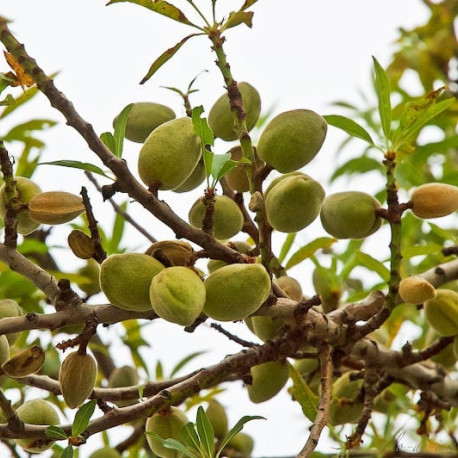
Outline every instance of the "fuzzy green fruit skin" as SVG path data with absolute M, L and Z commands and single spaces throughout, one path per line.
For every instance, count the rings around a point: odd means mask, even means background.
M 10 345 L 6 336 L 7 335 L 1 335 L 0 338 L 0 365 L 1 365 L 10 358 Z
M 357 191 L 347 191 L 333 194 L 326 197 L 323 203 L 320 214 L 321 222 L 326 232 L 339 239 L 359 239 L 367 237 L 377 231 L 381 225 L 381 218 L 374 211 L 380 207 L 380 203 L 372 196 L 366 193 Z
M 141 180 L 149 187 L 161 190 L 172 190 L 183 184 L 197 165 L 201 157 L 201 141 L 194 131 L 192 120 L 188 117 L 174 119 L 164 123 L 151 132 L 140 150 L 138 161 L 138 170 Z
M 12 299 L 5 298 L 0 300 L 0 319 L 4 318 L 22 316 L 22 309 L 17 302 Z M 12 345 L 16 342 L 20 335 L 20 331 L 15 333 L 11 333 L 6 335 L 7 338 L 10 345 Z
M 173 190 L 173 192 L 180 193 L 191 191 L 201 185 L 204 181 L 206 177 L 206 173 L 205 166 L 203 160 L 199 160 L 199 161 L 194 169 L 185 181 L 179 186 Z
M 59 424 L 59 417 L 53 406 L 48 402 L 42 399 L 34 399 L 24 403 L 16 409 L 17 414 L 22 421 L 27 424 L 40 425 L 55 425 Z M 32 438 L 26 438 L 24 439 L 14 439 L 17 445 L 18 445 L 26 451 L 32 453 L 40 453 L 48 449 L 53 445 L 54 441 L 48 440 L 39 440 Z
M 124 366 L 114 369 L 111 373 L 108 380 L 108 387 L 113 388 L 119 388 L 124 387 L 135 386 L 139 384 L 139 379 L 137 371 L 134 367 L 125 365 Z M 123 407 L 135 404 L 137 403 L 137 400 L 122 400 L 113 402 L 119 407 Z
M 208 117 L 208 123 L 215 136 L 226 141 L 232 141 L 237 139 L 237 135 L 234 129 L 234 125 L 233 116 L 230 110 L 229 98 L 226 92 L 216 101 L 210 110 Z M 261 106 L 261 101 L 259 93 L 253 86 L 246 82 L 242 82 L 237 85 L 242 96 L 243 106 L 246 113 L 246 120 L 247 130 L 249 131 L 255 126 L 260 114 Z
M 328 422 L 333 426 L 348 423 L 353 423 L 357 421 L 361 415 L 363 409 L 363 405 L 359 398 L 360 393 L 363 383 L 363 379 L 351 380 L 351 372 L 347 372 L 334 382 L 332 389 L 332 401 L 330 406 Z
M 206 298 L 204 308 L 204 313 L 215 320 L 222 321 L 235 321 L 243 319 L 256 311 L 268 297 L 271 286 L 270 278 L 265 268 L 260 264 L 231 264 L 220 268 L 208 276 L 204 283 L 206 290 Z
M 273 339 L 277 334 L 280 327 L 281 329 L 282 324 L 279 320 L 274 320 L 270 317 L 266 316 L 253 316 L 245 318 L 245 322 L 252 332 L 260 338 L 264 342 L 270 339 Z
M 172 438 L 176 440 L 180 440 L 180 431 L 181 427 L 188 423 L 188 418 L 182 411 L 177 408 L 172 406 L 167 412 L 157 412 L 147 419 L 145 427 L 145 431 L 148 432 L 152 431 L 158 434 L 161 438 L 165 439 Z M 162 458 L 180 458 L 183 456 L 180 452 L 165 448 L 155 439 L 150 435 L 146 434 L 146 438 L 149 445 L 153 452 Z
M 86 277 L 86 281 L 81 281 L 78 283 L 78 287 L 89 296 L 97 294 L 101 291 L 99 280 L 100 272 L 100 265 L 93 259 L 89 259 L 86 264 L 86 265 L 79 269 L 77 273 L 85 277 Z
M 436 291 L 437 294 L 435 298 L 426 302 L 424 307 L 425 317 L 430 326 L 443 336 L 452 336 L 458 334 L 458 293 L 451 290 L 438 288 Z
M 42 192 L 41 188 L 38 185 L 28 178 L 18 176 L 13 178 L 16 182 L 15 188 L 16 196 L 21 203 L 28 203 L 36 195 Z M 39 222 L 33 220 L 29 217 L 28 210 L 24 209 L 17 214 L 17 231 L 19 234 L 26 235 L 34 231 L 40 226 Z M 6 186 L 4 183 L 0 188 L 0 215 L 3 219 L 6 215 Z
M 214 237 L 220 240 L 228 239 L 240 232 L 243 226 L 243 214 L 235 202 L 230 198 L 224 195 L 215 197 L 213 220 L 213 233 Z M 191 225 L 198 228 L 202 228 L 203 220 L 205 216 L 205 206 L 199 198 L 193 205 L 189 211 L 188 218 Z
M 303 293 L 302 288 L 300 284 L 297 280 L 292 277 L 286 276 L 282 276 L 273 281 L 288 295 L 288 297 L 296 301 L 300 302 L 303 297 Z
M 110 256 L 101 264 L 100 275 L 100 283 L 101 289 L 113 305 L 124 310 L 141 311 L 146 311 L 151 310 L 151 305 L 149 295 L 149 290 L 153 277 L 165 268 L 159 261 L 150 256 L 140 253 L 127 253 L 123 254 L 115 254 Z
M 89 458 L 121 458 L 121 454 L 115 449 L 110 447 L 104 447 L 98 450 L 97 450 L 90 455 Z
M 205 302 L 206 291 L 203 283 L 197 274 L 192 270 L 183 266 L 174 266 L 165 269 L 158 273 L 152 280 L 149 292 L 150 296 L 151 306 L 158 316 L 170 322 L 185 326 L 190 326 L 201 313 L 203 309 Z
M 312 275 L 312 282 L 316 293 L 320 295 L 322 302 L 321 306 L 324 313 L 329 313 L 338 308 L 340 299 L 342 294 L 342 289 L 339 285 L 335 284 L 332 277 L 323 275 L 321 269 L 315 268 Z
M 265 198 L 265 207 L 268 221 L 273 228 L 280 232 L 290 233 L 300 231 L 309 225 L 318 217 L 325 194 L 323 187 L 316 181 L 306 175 L 293 175 L 291 176 L 286 176 L 275 184 L 269 191 Z
M 311 110 L 303 109 L 297 109 L 281 113 L 275 117 L 267 124 L 260 137 L 257 147 L 257 151 L 260 158 L 282 173 L 292 172 L 301 168 L 307 164 L 314 158 L 321 148 L 326 136 L 327 130 L 327 124 L 321 116 Z
M 246 169 L 244 164 L 239 164 L 225 175 L 226 182 L 232 189 L 238 192 L 246 192 L 250 190 L 250 182 L 248 178 Z M 239 161 L 243 156 L 242 150 L 240 146 L 234 146 L 230 151 L 231 155 L 231 159 L 235 161 Z
M 284 361 L 271 361 L 255 366 L 251 368 L 252 384 L 247 386 L 248 394 L 252 403 L 262 403 L 272 398 L 281 391 L 281 390 L 285 385 L 289 377 L 288 364 Z
M 227 444 L 227 447 L 234 449 L 240 453 L 242 458 L 250 458 L 254 448 L 254 441 L 252 437 L 247 434 L 243 432 L 239 432 L 232 437 Z
M 161 104 L 150 102 L 138 102 L 133 104 L 129 112 L 126 123 L 125 136 L 128 140 L 138 143 L 143 143 L 151 132 L 160 125 L 175 118 L 175 112 L 170 108 Z M 117 120 L 118 116 L 113 120 L 113 127 Z
M 225 410 L 223 406 L 219 402 L 212 398 L 208 403 L 206 414 L 213 428 L 215 437 L 221 439 L 225 436 L 228 431 L 228 418 Z

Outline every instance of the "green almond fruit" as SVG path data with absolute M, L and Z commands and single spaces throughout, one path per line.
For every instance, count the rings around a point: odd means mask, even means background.
M 248 393 L 250 400 L 254 403 L 259 403 L 264 402 L 272 398 L 280 392 L 287 382 L 289 375 L 288 365 L 286 361 L 272 361 L 258 365 L 251 368 L 252 384 L 247 386 Z
M 256 335 L 263 341 L 266 341 L 274 338 L 277 334 L 282 325 L 282 321 L 272 319 L 271 317 L 265 316 L 253 316 L 245 318 L 245 322 L 249 322 L 248 326 L 252 331 Z
M 173 190 L 173 192 L 180 193 L 187 192 L 195 189 L 203 183 L 206 177 L 206 172 L 205 165 L 202 159 L 200 159 L 195 168 L 182 184 Z
M 442 217 L 453 213 L 458 210 L 458 187 L 456 186 L 442 183 L 427 183 L 415 189 L 411 196 L 411 201 L 413 205 L 412 211 L 416 217 L 427 219 Z
M 10 345 L 6 336 L 7 335 L 0 335 L 0 365 L 1 365 L 10 358 Z
M 89 259 L 86 263 L 82 268 L 78 269 L 77 273 L 85 279 L 77 281 L 78 287 L 85 293 L 89 296 L 97 294 L 101 291 L 99 280 L 100 274 L 100 265 L 93 259 Z
M 125 132 L 125 138 L 136 143 L 143 143 L 151 132 L 160 125 L 177 117 L 172 109 L 164 105 L 151 102 L 138 102 L 133 104 L 127 116 Z M 116 116 L 113 122 L 113 126 L 114 126 L 119 116 Z
M 376 210 L 380 207 L 380 203 L 372 196 L 366 193 L 357 191 L 346 191 L 337 193 L 327 196 L 324 200 L 320 214 L 321 222 L 326 232 L 339 239 L 359 239 L 367 237 L 375 232 L 380 228 L 382 221 Z
M 0 319 L 10 317 L 17 317 L 22 315 L 22 309 L 17 302 L 12 299 L 6 298 L 4 299 L 0 299 Z M 10 346 L 14 344 L 20 336 L 20 332 L 11 333 L 6 335 Z
M 321 306 L 324 313 L 329 313 L 338 308 L 341 296 L 342 296 L 342 285 L 326 270 L 315 268 L 312 275 L 312 282 L 316 293 L 319 294 L 322 302 Z
M 154 453 L 162 458 L 183 458 L 183 453 L 165 447 L 153 436 L 147 433 L 153 432 L 163 439 L 171 439 L 180 440 L 180 430 L 189 421 L 185 413 L 176 407 L 172 406 L 168 410 L 157 412 L 147 419 L 145 427 L 147 441 L 151 449 Z
M 197 165 L 201 157 L 201 141 L 195 132 L 191 118 L 185 117 L 165 122 L 155 129 L 151 133 L 145 141 L 140 151 L 138 161 L 138 170 L 141 180 L 149 187 L 160 190 L 168 190 L 177 188 L 185 182 Z
M 302 288 L 299 282 L 295 278 L 291 277 L 285 275 L 274 280 L 274 283 L 278 285 L 287 295 L 290 299 L 300 302 L 303 297 L 303 293 Z
M 243 432 L 238 432 L 227 442 L 227 447 L 235 450 L 239 453 L 236 456 L 240 458 L 251 458 L 254 447 L 254 439 L 249 435 Z
M 108 379 L 108 388 L 117 388 L 134 386 L 138 385 L 139 381 L 137 370 L 131 366 L 126 365 L 114 369 L 111 373 Z M 135 404 L 137 403 L 137 400 L 132 399 L 132 400 L 119 401 L 115 401 L 115 404 L 119 407 L 123 407 Z
M 228 239 L 240 232 L 243 226 L 243 215 L 239 207 L 232 199 L 225 195 L 215 196 L 213 219 L 213 233 L 214 237 L 220 240 Z M 189 222 L 193 226 L 201 229 L 203 224 L 203 220 L 205 216 L 206 208 L 201 199 L 198 199 L 191 208 L 188 215 Z
M 246 192 L 250 190 L 250 183 L 247 174 L 246 168 L 244 164 L 238 164 L 235 168 L 229 171 L 225 176 L 226 181 L 229 186 L 234 190 L 241 193 Z M 231 155 L 231 159 L 235 161 L 239 161 L 243 156 L 242 150 L 240 146 L 234 146 L 230 151 Z
M 215 437 L 222 440 L 228 431 L 228 418 L 225 410 L 223 406 L 215 399 L 211 399 L 208 403 L 207 408 L 205 412 L 213 428 Z
M 39 425 L 55 425 L 59 424 L 59 418 L 57 413 L 52 404 L 42 399 L 33 399 L 26 402 L 17 408 L 16 412 L 20 419 L 26 424 Z M 39 439 L 31 437 L 33 438 L 14 439 L 15 442 L 24 450 L 30 453 L 40 453 L 48 449 L 53 445 L 54 441 L 47 439 Z
M 62 395 L 68 407 L 75 408 L 81 405 L 89 396 L 92 392 L 94 388 L 97 375 L 97 365 L 94 358 L 88 354 L 81 354 L 77 351 L 70 353 L 63 361 L 59 373 L 59 382 L 61 389 Z
M 215 136 L 226 141 L 232 141 L 237 139 L 237 135 L 234 129 L 234 122 L 232 113 L 230 109 L 228 94 L 226 93 L 216 100 L 210 111 L 208 117 L 208 123 Z M 259 93 L 253 86 L 246 82 L 238 83 L 238 88 L 242 96 L 243 107 L 246 113 L 246 120 L 247 130 L 249 131 L 255 126 L 260 114 L 261 108 L 261 101 Z
M 104 447 L 102 448 L 97 450 L 92 453 L 89 457 L 90 458 L 122 458 L 121 454 L 115 449 L 110 447 Z
M 399 294 L 402 300 L 407 303 L 415 304 L 419 304 L 432 299 L 436 298 L 436 290 L 434 286 L 425 279 L 419 276 L 410 276 L 401 280 L 399 284 Z
M 318 217 L 325 194 L 323 187 L 309 176 L 301 174 L 297 175 L 286 176 L 271 187 L 265 198 L 265 208 L 268 221 L 276 231 L 290 233 L 300 231 L 309 225 Z
M 260 264 L 231 264 L 220 268 L 208 276 L 204 283 L 206 291 L 206 298 L 204 308 L 204 313 L 208 316 L 219 321 L 235 321 L 243 319 L 247 317 L 256 311 L 268 297 L 271 287 L 270 277 L 265 268 Z
M 253 247 L 248 242 L 242 241 L 231 241 L 229 244 L 230 247 L 243 254 L 248 254 L 252 251 Z M 207 269 L 210 274 L 222 266 L 228 265 L 226 262 L 220 260 L 210 259 L 207 264 Z
M 102 262 L 100 269 L 100 285 L 101 289 L 111 303 L 115 306 L 124 310 L 141 311 L 146 311 L 151 310 L 151 306 L 149 292 L 151 281 L 155 275 L 165 268 L 158 260 L 146 254 L 138 253 L 124 253 L 111 255 Z
M 258 156 L 277 170 L 282 173 L 292 172 L 301 168 L 307 164 L 314 158 L 321 148 L 326 136 L 327 130 L 327 123 L 321 116 L 311 110 L 303 109 L 297 109 L 281 113 L 275 117 L 267 124 L 260 137 L 258 142 L 257 149 Z
M 41 188 L 38 185 L 28 178 L 18 176 L 14 177 L 15 183 L 15 197 L 18 199 L 19 203 L 28 204 L 33 197 L 42 192 Z M 30 218 L 28 209 L 23 209 L 18 212 L 17 217 L 17 231 L 19 234 L 26 235 L 37 229 L 40 225 L 40 223 Z M 0 216 L 5 219 L 6 213 L 6 184 L 3 184 L 0 188 Z
M 363 408 L 363 404 L 360 398 L 361 390 L 363 383 L 362 377 L 352 381 L 351 372 L 346 372 L 334 382 L 332 389 L 332 400 L 329 412 L 328 422 L 332 425 L 338 425 L 348 423 L 353 423 L 357 421 L 361 415 Z
M 203 283 L 199 276 L 191 269 L 183 266 L 175 266 L 164 269 L 152 278 L 149 292 L 151 305 L 158 316 L 170 322 L 185 326 L 190 326 L 202 312 L 205 302 L 206 291 Z
M 39 193 L 31 199 L 29 203 L 29 217 L 34 220 L 42 224 L 55 225 L 66 223 L 72 220 L 84 212 L 85 209 L 82 198 L 72 193 L 57 191 Z
M 424 306 L 425 317 L 429 325 L 440 334 L 444 336 L 452 336 L 458 334 L 458 293 L 452 290 L 440 288 L 436 290 L 436 297 L 426 302 Z

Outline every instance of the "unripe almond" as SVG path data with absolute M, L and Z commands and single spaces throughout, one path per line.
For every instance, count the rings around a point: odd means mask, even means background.
M 282 173 L 292 172 L 301 168 L 311 161 L 320 150 L 326 136 L 327 128 L 327 124 L 321 116 L 311 110 L 303 109 L 297 109 L 281 113 L 272 119 L 267 125 L 261 134 L 257 147 L 257 151 L 260 158 L 271 165 L 277 170 Z
M 124 366 L 114 369 L 110 375 L 108 381 L 108 386 L 111 388 L 116 388 L 134 386 L 138 385 L 139 379 L 137 371 L 134 367 L 125 365 Z M 121 401 L 115 401 L 115 403 L 118 407 L 122 407 L 135 404 L 138 400 L 123 400 Z
M 268 316 L 253 316 L 245 318 L 245 321 L 255 335 L 256 334 L 262 341 L 266 341 L 275 337 L 283 324 L 281 321 L 272 318 Z
M 15 196 L 20 203 L 26 204 L 36 195 L 42 192 L 40 187 L 30 179 L 18 176 L 14 177 L 15 183 Z M 24 209 L 19 211 L 16 217 L 18 222 L 17 231 L 20 234 L 26 235 L 37 229 L 41 224 L 33 220 L 29 217 L 28 209 Z M 0 188 L 0 216 L 4 218 L 6 215 L 6 186 L 4 183 Z
M 234 190 L 238 192 L 245 192 L 249 191 L 250 187 L 250 183 L 248 178 L 246 169 L 244 164 L 238 164 L 235 168 L 228 172 L 225 177 L 228 185 Z M 242 158 L 243 154 L 240 146 L 236 146 L 231 149 L 231 160 L 238 161 Z
M 232 113 L 230 109 L 229 98 L 227 92 L 219 97 L 210 110 L 208 117 L 208 123 L 215 136 L 227 141 L 232 141 L 237 139 L 237 135 L 234 129 L 234 122 Z M 255 126 L 260 114 L 261 106 L 261 101 L 259 93 L 253 86 L 246 82 L 239 82 L 238 88 L 242 96 L 243 107 L 246 114 L 246 123 L 248 132 Z
M 302 300 L 303 296 L 302 288 L 299 282 L 295 278 L 291 277 L 285 275 L 274 280 L 274 284 L 275 283 L 292 299 L 299 302 Z
M 10 346 L 7 338 L 6 335 L 1 335 L 0 338 L 0 365 L 2 364 L 10 358 Z
M 1 365 L 1 368 L 6 375 L 13 378 L 20 378 L 38 372 L 45 362 L 45 353 L 41 347 L 35 345 L 17 353 L 11 357 Z
M 289 376 L 288 364 L 284 361 L 271 361 L 255 366 L 251 368 L 252 384 L 247 386 L 247 388 L 250 400 L 254 403 L 259 403 L 264 402 L 272 398 L 281 391 L 281 390 L 285 385 Z
M 185 326 L 190 326 L 201 313 L 205 303 L 206 292 L 205 287 L 199 276 L 192 270 L 183 266 L 174 266 L 165 269 L 158 273 L 152 280 L 149 291 L 151 306 L 158 316 L 170 322 Z
M 173 192 L 180 193 L 187 192 L 192 190 L 196 188 L 202 184 L 206 177 L 206 171 L 204 161 L 200 159 L 195 168 L 182 184 L 176 188 L 173 189 Z
M 33 399 L 26 402 L 17 408 L 16 412 L 20 419 L 26 424 L 39 425 L 55 425 L 59 424 L 59 418 L 57 413 L 52 404 L 42 399 Z M 39 439 L 31 437 L 33 438 L 13 439 L 21 448 L 30 453 L 40 453 L 48 449 L 53 445 L 54 441 L 47 439 Z
M 31 199 L 29 203 L 29 217 L 40 223 L 54 225 L 62 224 L 72 220 L 84 212 L 85 208 L 82 200 L 79 196 L 66 192 L 52 191 L 38 194 Z
M 78 274 L 84 277 L 85 279 L 77 281 L 78 287 L 89 296 L 97 294 L 101 291 L 99 279 L 100 273 L 100 267 L 98 263 L 93 259 L 89 259 L 84 266 L 77 271 Z
M 437 294 L 435 298 L 426 302 L 424 307 L 425 317 L 430 326 L 431 326 L 440 334 L 446 336 L 452 336 L 458 334 L 458 293 L 452 290 L 440 288 L 436 290 Z
M 254 447 L 254 439 L 249 435 L 241 431 L 236 434 L 227 442 L 227 447 L 235 450 L 239 453 L 236 456 L 240 458 L 251 458 Z
M 163 439 L 171 438 L 176 440 L 180 440 L 180 429 L 189 422 L 186 414 L 176 407 L 172 406 L 168 410 L 157 412 L 147 419 L 145 427 L 147 441 L 152 451 L 159 456 L 163 458 L 181 458 L 182 456 L 181 452 L 166 448 L 156 439 L 147 432 L 153 432 L 159 435 Z
M 339 239 L 358 239 L 367 237 L 377 231 L 381 225 L 381 218 L 375 211 L 380 207 L 380 203 L 372 196 L 366 193 L 357 191 L 346 191 L 330 195 L 325 198 L 320 213 L 321 222 L 326 232 Z
M 146 185 L 155 189 L 164 190 L 175 189 L 184 183 L 197 165 L 201 157 L 201 140 L 194 131 L 194 127 L 190 118 L 184 117 L 165 122 L 151 132 L 140 151 L 138 161 L 138 171 L 141 179 Z
M 221 240 L 230 238 L 240 232 L 243 226 L 243 215 L 237 204 L 232 199 L 225 195 L 215 196 L 213 219 L 213 228 L 212 228 L 214 237 Z M 204 218 L 206 211 L 206 207 L 200 198 L 193 205 L 190 210 L 188 216 L 190 224 L 198 228 L 202 228 Z
M 206 414 L 213 428 L 215 437 L 221 439 L 225 436 L 228 431 L 228 418 L 225 410 L 223 406 L 215 399 L 211 399 L 208 403 Z
M 161 261 L 161 257 L 164 256 L 173 266 L 192 266 L 195 261 L 195 254 L 193 248 L 189 243 L 182 241 L 159 241 L 152 244 L 145 253 Z
M 0 318 L 13 317 L 22 316 L 22 309 L 17 302 L 12 299 L 6 298 L 4 299 L 0 299 Z M 6 335 L 7 338 L 10 345 L 12 345 L 16 342 L 20 335 L 20 332 L 11 333 Z
M 114 254 L 105 259 L 101 265 L 100 276 L 100 285 L 102 290 L 110 302 L 117 307 L 125 310 L 144 311 L 151 310 L 151 306 L 149 292 L 151 281 L 155 275 L 165 268 L 158 260 L 146 254 L 138 253 L 125 253 L 121 254 Z
M 115 449 L 111 447 L 104 447 L 102 448 L 97 450 L 92 453 L 89 457 L 90 458 L 122 458 L 121 454 Z
M 413 204 L 412 212 L 418 217 L 427 219 L 440 217 L 448 215 L 458 210 L 458 187 L 456 186 L 442 183 L 428 183 L 417 187 L 411 196 L 411 201 Z
M 208 276 L 204 283 L 206 291 L 206 298 L 204 308 L 204 313 L 210 317 L 220 321 L 233 321 L 240 320 L 254 313 L 268 297 L 271 286 L 270 278 L 265 268 L 260 264 L 231 264 L 220 268 Z
M 351 372 L 347 372 L 335 381 L 332 388 L 332 401 L 330 407 L 328 420 L 331 425 L 338 425 L 346 423 L 354 423 L 361 415 L 363 408 L 363 404 L 360 398 L 361 389 L 363 384 L 362 378 L 354 380 L 351 379 Z
M 436 297 L 436 290 L 433 285 L 423 278 L 419 276 L 410 276 L 402 279 L 399 285 L 399 294 L 401 298 L 404 302 L 415 304 L 419 304 L 432 299 Z
M 127 117 L 125 132 L 125 138 L 134 142 L 143 143 L 151 132 L 160 125 L 175 118 L 175 114 L 173 110 L 166 106 L 161 104 L 150 102 L 137 102 L 132 105 Z M 113 120 L 113 125 L 116 123 L 118 116 Z
M 62 363 L 59 373 L 59 381 L 63 397 L 68 407 L 75 408 L 82 404 L 92 392 L 95 384 L 97 373 L 97 366 L 93 357 L 88 354 L 80 354 L 77 350 L 67 356 Z

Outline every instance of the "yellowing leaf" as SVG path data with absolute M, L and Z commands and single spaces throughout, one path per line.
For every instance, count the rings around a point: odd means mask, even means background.
M 17 61 L 13 55 L 5 51 L 4 50 L 4 55 L 7 62 L 12 69 L 15 73 L 14 78 L 18 83 L 12 85 L 20 85 L 24 90 L 24 87 L 28 87 L 32 86 L 35 82 L 34 82 L 33 78 L 26 74 L 22 67 Z M 11 72 L 8 74 L 11 75 Z

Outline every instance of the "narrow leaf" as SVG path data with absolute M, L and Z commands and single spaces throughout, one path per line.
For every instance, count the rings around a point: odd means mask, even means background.
M 384 168 L 381 162 L 372 158 L 365 156 L 355 158 L 351 159 L 335 170 L 331 177 L 331 182 L 336 180 L 339 177 L 343 175 L 350 175 L 358 173 L 361 174 L 371 171 L 376 170 L 383 172 Z
M 203 449 L 207 454 L 208 458 L 213 458 L 214 440 L 214 431 L 212 426 L 202 406 L 199 406 L 197 413 L 196 419 L 196 423 L 197 429 Z
M 361 126 L 358 123 L 351 119 L 341 115 L 334 115 L 324 115 L 323 117 L 329 125 L 331 125 L 344 131 L 350 135 L 350 136 L 360 138 L 373 146 L 374 143 L 369 133 Z
M 214 145 L 214 135 L 211 129 L 208 124 L 207 119 L 201 116 L 204 111 L 203 106 L 199 106 L 192 109 L 192 121 L 195 133 L 198 135 L 201 140 L 203 146 L 209 145 L 212 146 Z
M 402 254 L 403 258 L 408 259 L 417 256 L 422 256 L 440 253 L 443 246 L 436 243 L 430 243 L 423 245 L 415 245 L 407 247 L 402 250 Z
M 287 270 L 298 264 L 313 255 L 317 251 L 324 248 L 328 248 L 338 240 L 334 238 L 324 237 L 320 237 L 304 246 L 294 253 L 288 261 L 285 267 L 286 271 Z
M 278 259 L 280 263 L 282 263 L 286 257 L 290 250 L 294 242 L 297 233 L 289 233 L 286 238 L 285 241 L 282 246 Z
M 384 281 L 388 281 L 390 277 L 390 273 L 388 268 L 381 262 L 366 253 L 359 251 L 356 254 L 356 258 L 359 262 L 359 264 L 364 266 L 370 270 L 377 273 Z
M 94 399 L 88 402 L 79 408 L 76 414 L 72 427 L 72 436 L 76 437 L 83 433 L 86 430 L 90 420 L 94 412 L 97 401 Z
M 114 132 L 115 150 L 114 152 L 115 156 L 120 158 L 122 157 L 123 145 L 125 134 L 125 132 L 128 115 L 133 105 L 133 102 L 124 108 L 116 119 L 114 126 Z
M 106 248 L 109 253 L 114 253 L 119 252 L 119 246 L 124 233 L 125 221 L 124 217 L 120 214 L 116 213 L 115 219 L 113 224 L 112 235 Z M 120 208 L 124 211 L 126 211 L 128 202 L 128 200 L 120 205 Z
M 85 170 L 94 173 L 98 174 L 107 178 L 112 179 L 112 178 L 105 174 L 103 170 L 96 166 L 92 164 L 78 161 L 70 160 L 57 160 L 59 161 L 43 162 L 36 164 L 39 165 L 55 165 L 73 168 Z
M 190 451 L 195 450 L 200 455 L 200 441 L 194 426 L 193 422 L 189 422 L 182 426 L 180 430 L 180 438 L 182 442 Z
M 378 100 L 378 110 L 384 134 L 387 139 L 390 139 L 391 135 L 391 128 L 392 114 L 390 96 L 391 91 L 389 81 L 386 72 L 376 59 L 377 58 L 373 57 L 375 76 L 375 88 Z
M 157 434 L 156 432 L 152 431 L 147 431 L 146 434 L 150 435 L 156 440 L 160 442 L 162 446 L 168 449 L 176 450 L 182 453 L 186 456 L 190 458 L 198 458 L 181 443 L 173 438 L 164 439 Z
M 200 352 L 196 352 L 192 353 L 184 358 L 176 364 L 172 371 L 171 370 L 170 378 L 172 378 L 183 368 L 190 362 L 197 357 L 205 353 L 204 351 L 198 351 Z
M 293 397 L 301 406 L 302 410 L 304 414 L 309 420 L 313 422 L 315 420 L 317 413 L 318 398 L 309 387 L 298 371 L 293 365 L 289 364 L 289 374 L 293 383 L 291 390 Z
M 52 425 L 47 428 L 45 432 L 46 436 L 52 439 L 62 440 L 66 440 L 68 437 L 64 430 L 61 428 L 57 426 Z
M 258 1 L 256 0 L 245 0 L 245 2 L 241 8 L 241 11 L 243 11 L 250 7 L 251 6 Z
M 102 141 L 109 150 L 114 154 L 116 154 L 116 142 L 114 136 L 109 132 L 105 132 L 100 135 L 101 142 Z
M 62 458 L 73 458 L 73 448 L 72 446 L 68 446 L 61 452 L 63 453 L 59 456 Z
M 261 419 L 266 420 L 266 418 L 261 416 L 243 416 L 226 435 L 222 440 L 219 448 L 215 458 L 219 458 L 222 451 L 227 444 L 236 434 L 242 430 L 244 425 L 248 422 L 254 420 Z
M 235 27 L 241 24 L 246 24 L 250 29 L 252 26 L 252 20 L 254 13 L 250 12 L 239 11 L 237 12 L 231 12 L 227 20 L 223 25 L 221 29 L 223 31 L 227 29 Z
M 157 58 L 150 67 L 147 73 L 144 78 L 140 82 L 140 84 L 143 84 L 151 78 L 162 66 L 164 64 L 186 43 L 189 39 L 195 36 L 202 35 L 200 34 L 192 34 L 187 36 L 174 46 L 168 49 Z

